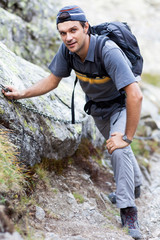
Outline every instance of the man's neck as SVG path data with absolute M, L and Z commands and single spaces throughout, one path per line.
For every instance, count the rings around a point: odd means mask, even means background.
M 90 42 L 90 36 L 88 35 L 87 34 L 85 44 L 79 53 L 76 54 L 80 57 L 80 58 L 82 62 L 84 62 L 86 57 L 88 53 L 89 46 Z

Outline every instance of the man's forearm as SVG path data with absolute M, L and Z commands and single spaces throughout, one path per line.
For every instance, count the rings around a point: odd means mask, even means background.
M 30 87 L 26 89 L 19 91 L 14 88 L 15 87 L 10 86 L 7 88 L 11 91 L 7 92 L 3 91 L 4 95 L 10 99 L 16 99 L 29 98 L 39 96 L 44 94 L 56 88 L 58 85 L 61 79 L 60 77 L 57 77 L 52 74 L 49 75 L 49 76 L 41 80 L 34 84 Z
M 57 87 L 60 80 L 61 79 L 56 77 L 56 81 L 55 82 L 55 77 L 54 75 L 54 80 L 52 75 L 49 75 L 49 76 L 39 81 L 30 87 L 24 90 L 22 90 L 21 95 L 20 97 L 23 98 L 28 98 L 42 95 L 56 88 Z
M 141 110 L 141 104 L 139 101 L 136 105 L 136 109 L 135 106 L 135 104 L 127 104 L 127 118 L 126 129 L 125 134 L 127 135 L 128 139 L 132 140 L 133 137 L 135 133 L 139 122 Z M 133 110 L 134 107 L 134 112 Z M 132 107 L 132 111 L 131 109 Z
M 133 137 L 135 133 L 139 122 L 141 111 L 142 99 L 142 95 L 140 90 L 136 92 L 136 95 L 133 91 L 133 95 L 132 93 L 127 95 L 126 107 L 127 111 L 127 118 L 126 129 L 125 134 L 127 135 L 128 139 L 132 140 Z

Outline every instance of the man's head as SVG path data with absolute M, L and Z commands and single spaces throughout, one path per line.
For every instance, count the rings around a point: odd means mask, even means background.
M 75 52 L 79 55 L 87 50 L 88 50 L 89 37 L 88 34 L 89 25 L 85 15 L 81 8 L 75 5 L 70 5 L 72 6 L 67 6 L 63 8 L 58 12 L 57 17 L 57 28 L 60 34 L 62 40 L 66 46 L 71 52 Z
M 84 12 L 79 6 L 75 5 L 71 5 L 69 6 L 64 7 L 58 12 L 57 17 L 57 26 L 60 23 L 67 21 L 73 21 L 88 22 L 84 13 Z

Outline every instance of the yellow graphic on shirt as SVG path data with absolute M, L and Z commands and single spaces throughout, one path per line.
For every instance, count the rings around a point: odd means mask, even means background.
M 111 78 L 109 77 L 104 76 L 100 78 L 101 77 L 92 78 L 88 77 L 85 75 L 75 71 L 76 75 L 78 79 L 85 82 L 89 82 L 91 84 L 102 84 L 107 82 L 111 80 Z

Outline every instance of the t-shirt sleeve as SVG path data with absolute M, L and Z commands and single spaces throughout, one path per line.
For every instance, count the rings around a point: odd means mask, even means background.
M 131 69 L 131 65 L 125 54 L 123 52 L 118 46 L 111 41 L 107 41 L 107 42 L 103 49 L 102 56 L 104 60 L 104 65 L 107 72 L 116 86 L 117 90 L 119 90 L 134 82 L 136 82 L 136 79 Z
M 65 45 L 63 44 L 62 43 L 58 51 L 51 62 L 48 67 L 49 69 L 55 76 L 60 77 L 66 77 L 70 76 L 71 70 L 65 57 Z

